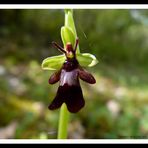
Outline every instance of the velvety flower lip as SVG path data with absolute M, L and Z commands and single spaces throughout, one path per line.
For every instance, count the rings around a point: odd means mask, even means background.
M 51 110 L 54 110 L 60 108 L 63 103 L 66 103 L 68 109 L 70 113 L 75 113 L 79 111 L 84 107 L 85 103 L 83 96 L 82 90 L 80 85 L 79 78 L 84 81 L 91 84 L 97 83 L 94 77 L 88 72 L 82 68 L 77 59 L 76 51 L 78 43 L 78 39 L 77 38 L 74 49 L 73 49 L 72 44 L 68 43 L 67 42 L 66 49 L 67 50 L 65 50 L 57 44 L 54 41 L 54 46 L 64 53 L 66 58 L 65 62 L 63 62 L 63 64 L 59 70 L 52 74 L 50 78 L 49 79 L 49 84 L 53 84 L 59 81 L 59 86 L 55 97 L 51 103 L 48 108 Z
M 61 107 L 61 105 L 65 102 L 69 111 L 69 112 L 74 113 L 78 112 L 83 107 L 84 107 L 85 102 L 83 96 L 82 90 L 80 85 L 79 83 L 76 85 L 68 85 L 66 82 L 63 86 L 59 86 L 58 89 L 57 93 L 54 99 L 51 104 L 50 104 L 48 108 L 51 110 L 57 109 Z

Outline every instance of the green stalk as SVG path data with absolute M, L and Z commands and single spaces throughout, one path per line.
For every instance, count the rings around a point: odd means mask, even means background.
M 59 125 L 58 130 L 58 139 L 67 139 L 67 131 L 68 127 L 69 113 L 68 111 L 65 103 L 63 103 L 63 104 L 60 111 Z

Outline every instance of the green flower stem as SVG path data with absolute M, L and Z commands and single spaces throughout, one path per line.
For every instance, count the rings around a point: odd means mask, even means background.
M 69 113 L 68 111 L 65 103 L 63 103 L 63 104 L 60 111 L 59 126 L 58 135 L 58 139 L 67 139 L 67 131 L 68 127 Z

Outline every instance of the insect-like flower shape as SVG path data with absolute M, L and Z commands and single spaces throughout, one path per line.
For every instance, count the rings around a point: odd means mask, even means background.
M 77 39 L 76 44 L 74 50 L 71 43 L 67 43 L 66 47 L 66 51 L 60 47 L 60 46 L 55 43 L 52 43 L 65 54 L 66 58 L 66 59 L 61 69 L 53 74 L 50 78 L 49 81 L 50 84 L 53 84 L 57 82 L 58 81 L 60 81 L 60 84 L 55 98 L 49 106 L 49 110 L 50 108 L 51 110 L 59 108 L 62 104 L 64 102 L 65 102 L 69 111 L 74 113 L 79 111 L 84 105 L 85 103 L 84 101 L 82 92 L 79 81 L 79 78 L 91 84 L 93 84 L 96 82 L 93 76 L 82 68 L 79 64 L 77 59 L 76 58 L 76 52 L 78 41 Z
M 79 63 L 81 62 L 86 64 L 83 60 L 88 62 L 90 54 L 76 54 L 77 47 L 78 43 L 78 39 L 76 39 L 75 46 L 73 49 L 71 42 L 70 44 L 70 42 L 66 44 L 66 49 L 64 49 L 56 43 L 55 42 L 51 43 L 62 52 L 65 54 L 57 57 L 62 58 L 58 60 L 64 61 L 63 62 L 63 65 L 61 65 L 60 69 L 53 73 L 49 79 L 49 84 L 54 84 L 59 81 L 59 86 L 57 92 L 57 93 L 54 99 L 51 103 L 48 108 L 51 110 L 57 109 L 65 102 L 69 111 L 72 113 L 76 113 L 77 112 L 83 107 L 84 107 L 85 103 L 83 96 L 82 90 L 80 85 L 79 78 L 84 81 L 91 84 L 97 83 L 95 79 L 90 73 L 83 69 L 83 63 L 81 66 Z M 42 64 L 43 69 L 48 69 L 49 67 L 52 68 L 52 58 L 48 58 L 44 60 Z M 55 63 L 54 68 L 55 66 L 55 65 L 59 66 L 59 63 Z M 91 64 L 95 65 L 97 63 L 92 63 L 91 61 L 90 66 Z M 55 56 L 54 59 L 56 59 Z M 94 59 L 96 58 L 94 57 L 93 57 Z M 78 56 L 78 60 L 77 58 Z M 80 58 L 80 62 L 79 61 Z

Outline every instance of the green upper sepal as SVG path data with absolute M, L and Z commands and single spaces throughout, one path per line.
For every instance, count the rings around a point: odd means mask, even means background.
M 60 69 L 66 59 L 65 55 L 58 55 L 60 56 L 55 56 L 49 57 L 43 60 L 42 65 L 42 69 L 45 70 L 56 70 Z M 98 62 L 98 61 L 95 56 L 89 53 L 81 53 L 83 54 L 78 54 L 76 55 L 77 59 L 78 60 L 80 65 L 83 67 L 90 67 L 95 66 Z
M 74 48 L 76 38 L 75 37 L 75 36 L 71 29 L 68 27 L 63 26 L 61 29 L 61 37 L 64 44 L 64 47 L 66 47 L 66 45 L 69 41 L 71 43 Z
M 71 28 L 71 29 L 73 32 L 75 36 L 77 36 L 74 22 L 73 15 L 73 11 L 71 9 L 67 9 L 66 11 L 65 9 L 65 25 L 64 26 Z

